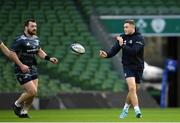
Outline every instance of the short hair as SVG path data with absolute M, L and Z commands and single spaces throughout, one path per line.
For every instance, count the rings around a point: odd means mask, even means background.
M 29 25 L 29 22 L 33 22 L 36 23 L 36 20 L 34 19 L 29 19 L 25 21 L 24 26 L 24 27 Z
M 126 19 L 124 23 L 128 23 L 135 26 L 135 21 L 131 19 L 128 19 L 127 21 Z

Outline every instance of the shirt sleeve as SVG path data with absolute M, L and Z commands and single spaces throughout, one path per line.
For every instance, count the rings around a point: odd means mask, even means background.
M 123 49 L 124 49 L 126 53 L 133 55 L 137 54 L 144 46 L 144 39 L 142 38 L 137 38 L 135 41 L 135 42 L 132 47 L 125 45 L 124 45 Z
M 17 53 L 18 52 L 20 51 L 22 43 L 20 42 L 22 42 L 20 38 L 19 40 L 18 37 L 13 43 L 10 50 Z
M 107 52 L 107 58 L 110 58 L 114 56 L 120 51 L 121 47 L 117 41 L 112 48 Z
M 41 49 L 41 38 L 37 37 L 38 43 L 38 48 Z

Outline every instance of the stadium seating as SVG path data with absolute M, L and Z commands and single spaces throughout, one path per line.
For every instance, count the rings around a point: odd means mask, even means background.
M 50 94 L 54 95 L 60 91 L 74 91 L 93 90 L 116 91 L 123 91 L 125 87 L 124 81 L 119 78 L 117 73 L 113 72 L 111 68 L 109 59 L 100 59 L 98 56 L 101 46 L 95 37 L 91 33 L 88 26 L 87 20 L 84 20 L 84 17 L 89 17 L 92 12 L 95 11 L 102 15 L 112 14 L 115 15 L 151 15 L 168 14 L 175 15 L 180 14 L 180 2 L 177 0 L 166 0 L 166 3 L 161 0 L 121 0 L 47 0 L 45 1 L 39 0 L 0 0 L 0 36 L 9 48 L 16 36 L 22 33 L 23 29 L 23 22 L 29 18 L 36 18 L 38 25 L 38 35 L 40 38 L 42 48 L 50 55 L 58 57 L 60 62 L 57 66 L 38 59 L 38 63 L 40 64 L 40 95 L 45 97 L 48 93 L 46 88 L 51 89 L 52 93 Z M 1 54 L 0 65 L 0 91 L 2 92 L 19 91 L 19 87 L 14 77 L 12 63 Z M 87 52 L 83 55 L 76 55 L 71 52 L 69 48 L 70 44 L 76 42 L 78 42 L 85 46 Z
M 177 15 L 175 14 L 180 14 L 180 8 L 179 1 L 177 0 L 168 0 L 164 2 L 164 0 L 109 0 L 111 1 L 107 0 L 100 1 L 94 0 L 88 1 L 90 0 L 78 0 L 78 2 L 83 10 L 87 17 L 94 11 L 101 15 L 135 15 L 133 14 L 140 15 L 159 15 L 163 14 L 165 15 L 169 14 L 173 15 L 171 14 Z
M 99 55 L 99 50 L 101 47 L 99 43 L 89 30 L 88 26 L 76 4 L 74 0 L 48 0 L 44 1 L 38 0 L 31 1 L 33 0 L 1 0 L 0 3 L 1 8 L 0 11 L 0 35 L 5 42 L 5 43 L 9 48 L 16 36 L 22 33 L 23 29 L 23 23 L 26 19 L 31 18 L 36 18 L 38 25 L 38 35 L 41 40 L 41 45 L 44 50 L 50 55 L 58 57 L 60 63 L 57 65 L 53 65 L 42 60 L 37 59 L 40 66 L 39 72 L 40 74 L 40 92 L 39 90 L 41 96 L 54 95 L 61 91 L 65 92 L 68 91 L 96 90 L 113 91 L 123 91 L 125 88 L 124 81 L 119 78 L 117 73 L 113 72 L 110 65 L 110 60 L 106 59 L 100 59 L 98 55 Z M 0 92 L 18 91 L 19 87 L 17 82 L 15 82 L 15 77 L 13 73 L 13 66 L 11 62 L 9 62 L 6 64 L 8 60 L 4 58 L 2 54 L 0 54 L 1 57 L 0 62 Z M 72 53 L 69 48 L 71 43 L 78 42 L 84 45 L 86 49 L 86 53 L 83 55 L 77 55 Z M 104 6 L 104 2 L 98 1 L 96 6 Z M 88 5 L 92 3 L 87 0 L 81 3 Z M 109 2 L 108 4 L 112 5 L 113 3 Z

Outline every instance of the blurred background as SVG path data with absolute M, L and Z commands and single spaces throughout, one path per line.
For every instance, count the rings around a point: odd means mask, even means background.
M 16 37 L 24 32 L 23 26 L 26 19 L 32 18 L 36 19 L 38 26 L 38 35 L 41 41 L 41 46 L 49 55 L 58 57 L 60 61 L 58 65 L 53 65 L 43 60 L 38 59 L 39 69 L 39 90 L 38 95 L 33 104 L 33 108 L 38 109 L 42 109 L 53 108 L 57 109 L 68 108 L 96 108 L 119 107 L 123 106 L 127 89 L 123 74 L 121 62 L 121 51 L 113 59 L 103 59 L 99 58 L 99 49 L 109 50 L 115 42 L 114 37 L 123 33 L 123 22 L 127 19 L 134 19 L 139 30 L 145 38 L 145 68 L 143 76 L 143 82 L 138 93 L 140 97 L 140 103 L 141 107 L 180 107 L 180 79 L 178 71 L 177 62 L 180 57 L 180 26 L 180 2 L 177 0 L 0 0 L 0 37 L 9 48 Z M 10 109 L 12 104 L 23 90 L 21 89 L 19 84 L 16 80 L 13 71 L 13 63 L 8 60 L 1 52 L 0 54 L 0 109 Z M 71 52 L 69 46 L 75 42 L 82 44 L 86 49 L 86 53 L 82 55 L 76 55 Z

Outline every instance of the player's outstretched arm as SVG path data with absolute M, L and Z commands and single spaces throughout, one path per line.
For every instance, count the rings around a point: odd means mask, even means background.
M 114 46 L 108 51 L 107 52 L 102 50 L 100 50 L 100 52 L 99 56 L 103 58 L 110 58 L 114 56 L 119 52 L 122 47 L 123 46 L 120 46 L 119 42 L 115 42 Z
M 44 59 L 50 61 L 51 63 L 56 64 L 58 63 L 58 59 L 57 58 L 48 56 L 44 51 L 40 48 L 37 54 L 41 59 Z
M 10 50 L 5 46 L 3 42 L 0 41 L 0 48 L 4 54 L 5 54 L 8 58 L 10 54 Z

